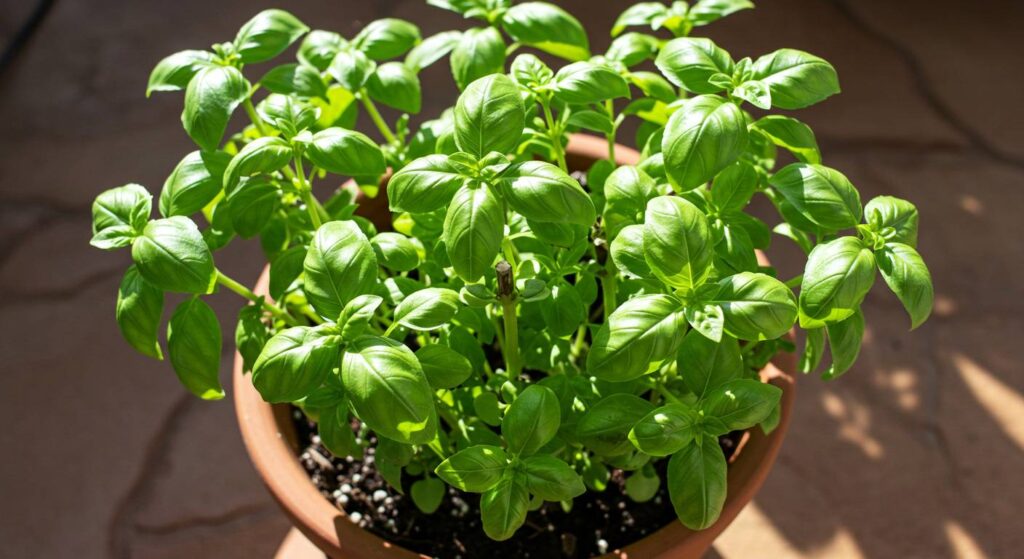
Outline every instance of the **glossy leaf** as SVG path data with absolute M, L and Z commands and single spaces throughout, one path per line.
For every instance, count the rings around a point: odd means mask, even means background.
M 507 443 L 508 451 L 515 456 L 531 456 L 555 437 L 561 422 L 560 407 L 557 396 L 550 389 L 540 385 L 530 385 L 510 404 L 501 423 L 501 432 Z
M 600 379 L 616 382 L 628 381 L 648 373 L 651 365 L 658 364 L 673 354 L 681 342 L 686 330 L 686 323 L 681 304 L 676 298 L 668 295 L 656 294 L 639 296 L 627 301 L 612 312 L 607 321 L 596 333 L 587 360 L 587 371 Z
M 371 98 L 383 104 L 403 112 L 414 114 L 419 113 L 421 108 L 421 88 L 419 79 L 414 71 L 404 64 L 397 62 L 388 62 L 378 66 L 375 72 L 371 74 L 366 83 L 366 88 Z
M 353 176 L 377 176 L 383 174 L 386 168 L 383 155 L 376 143 L 362 133 L 336 127 L 332 127 L 314 134 L 305 154 L 316 166 L 334 174 Z
M 376 295 L 361 295 L 354 298 L 346 304 L 336 323 L 341 330 L 340 334 L 343 341 L 349 342 L 355 339 L 365 331 L 378 308 L 379 308 L 384 299 Z
M 406 53 L 415 45 L 420 42 L 420 32 L 417 26 L 407 21 L 394 18 L 386 18 L 373 21 L 366 25 L 353 40 L 353 44 L 370 58 L 379 61 L 397 57 Z
M 862 211 L 859 193 L 845 176 L 833 169 L 820 165 L 800 163 L 794 163 L 777 172 L 769 179 L 769 183 L 806 219 L 825 230 L 835 231 L 854 227 L 860 222 Z
M 934 293 L 930 272 L 919 253 L 909 245 L 896 242 L 891 242 L 875 252 L 875 258 L 882 276 L 889 287 L 896 294 L 911 318 L 911 329 L 918 328 L 930 315 L 933 307 Z
M 378 263 L 382 266 L 395 271 L 410 271 L 416 268 L 420 263 L 420 256 L 416 244 L 408 237 L 399 233 L 391 232 L 384 232 L 376 235 L 369 240 L 377 257 Z
M 463 187 L 458 190 L 450 204 L 445 218 L 443 238 L 447 252 L 455 272 L 463 281 L 474 282 L 490 269 L 495 258 L 499 251 L 504 232 L 504 214 L 500 201 L 485 184 L 475 188 Z
M 450 289 L 442 288 L 427 288 L 415 292 L 406 297 L 396 308 L 394 318 L 395 322 L 409 329 L 421 331 L 433 330 L 445 325 L 454 317 L 459 307 L 459 298 L 458 293 Z
M 801 328 L 817 328 L 829 323 L 839 322 L 851 316 L 859 307 L 875 280 L 875 256 L 857 237 L 842 237 L 816 246 L 809 255 L 802 281 L 799 302 Z
M 591 62 L 577 62 L 561 68 L 555 75 L 551 86 L 557 99 L 570 104 L 587 104 L 629 96 L 629 86 L 623 77 L 610 66 Z
M 210 151 L 216 150 L 220 144 L 230 118 L 234 111 L 249 95 L 249 84 L 237 68 L 226 66 L 208 66 L 199 71 L 188 84 L 185 95 L 184 109 L 181 116 L 181 120 L 186 132 L 203 150 Z
M 271 403 L 296 401 L 306 396 L 322 384 L 333 368 L 338 366 L 338 347 L 326 344 L 323 335 L 315 328 L 300 326 L 290 328 L 276 334 L 267 341 L 253 366 L 252 381 L 264 400 Z
M 556 166 L 543 161 L 527 161 L 508 166 L 494 182 L 511 208 L 528 219 L 541 222 L 569 223 L 590 226 L 596 219 L 594 206 L 590 198 L 577 181 Z
M 503 449 L 497 446 L 483 445 L 475 445 L 456 453 L 449 457 L 436 467 L 435 472 L 439 477 L 452 486 L 463 491 L 481 493 L 495 486 L 501 479 L 507 467 L 507 457 Z
M 667 123 L 662 144 L 665 161 L 665 168 L 672 185 L 683 191 L 691 190 L 710 180 L 719 172 L 737 160 L 747 144 L 748 136 L 744 115 L 736 105 L 714 95 L 702 95 L 689 100 L 673 114 Z
M 791 110 L 803 108 L 815 104 L 840 91 L 838 78 L 834 69 L 827 61 L 805 52 L 793 49 L 781 49 L 756 59 L 752 68 L 754 78 L 767 84 L 770 89 L 773 105 L 778 108 Z
M 644 229 L 642 225 L 629 225 L 621 230 L 611 243 L 610 253 L 613 261 L 619 271 L 641 278 L 654 277 L 644 255 Z
M 166 57 L 157 64 L 152 71 L 149 78 L 146 93 L 147 98 L 155 91 L 175 91 L 185 89 L 193 77 L 202 69 L 214 65 L 215 55 L 209 51 L 191 50 L 183 50 Z
M 163 310 L 164 296 L 162 291 L 146 282 L 138 272 L 135 266 L 129 266 L 122 279 L 118 290 L 115 317 L 123 337 L 132 347 L 144 355 L 162 360 L 163 356 L 157 336 Z
M 525 114 L 518 88 L 512 80 L 504 75 L 492 75 L 478 80 L 469 85 L 459 98 L 454 112 L 455 124 L 455 140 L 460 150 L 467 152 L 480 158 L 491 152 L 508 153 L 517 145 L 525 125 Z
M 776 386 L 751 379 L 739 379 L 727 383 L 709 392 L 700 406 L 705 415 L 721 421 L 727 431 L 748 429 L 766 419 L 781 398 L 782 390 Z
M 652 199 L 647 205 L 644 224 L 644 252 L 646 261 L 652 272 L 665 283 L 679 289 L 692 290 L 702 285 L 711 272 L 712 254 L 712 240 L 707 218 L 696 206 L 681 197 L 671 196 L 662 196 Z
M 780 281 L 765 274 L 759 273 L 743 272 L 725 278 L 719 282 L 719 291 L 707 302 L 719 305 L 722 309 L 725 317 L 725 333 L 742 340 L 755 340 L 774 339 L 783 335 L 791 329 L 797 318 L 798 311 L 797 300 L 790 289 Z
M 269 337 L 268 330 L 262 319 L 263 315 L 263 310 L 259 304 L 250 304 L 245 306 L 240 310 L 235 331 L 235 343 L 237 350 L 243 361 L 243 371 L 251 371 Z
M 363 87 L 376 68 L 376 64 L 362 51 L 350 46 L 339 48 L 326 70 L 338 83 L 350 92 L 357 92 Z
M 321 97 L 326 98 L 327 92 L 327 87 L 319 72 L 311 66 L 301 64 L 291 63 L 277 66 L 266 73 L 260 80 L 259 84 L 272 93 L 285 94 L 293 94 L 303 97 Z
M 232 157 L 224 152 L 211 152 L 193 151 L 182 159 L 165 181 L 159 200 L 159 209 L 162 216 L 167 217 L 178 215 L 187 216 L 197 213 L 210 203 L 222 189 L 223 175 Z
M 569 464 L 559 458 L 549 455 L 539 455 L 526 458 L 522 463 L 522 469 L 525 486 L 530 493 L 548 501 L 568 501 L 583 494 L 586 490 L 581 477 Z
M 892 228 L 892 232 L 885 235 L 886 240 L 893 243 L 901 243 L 916 249 L 918 236 L 919 216 L 917 208 L 911 203 L 905 200 L 889 196 L 878 196 L 869 201 L 864 208 L 864 215 L 865 221 L 879 232 Z
M 310 29 L 290 13 L 277 9 L 268 9 L 259 13 L 241 27 L 234 41 L 234 46 L 242 61 L 248 64 L 268 60 L 280 54 L 297 39 Z
M 496 485 L 485 492 L 481 497 L 480 504 L 482 525 L 487 536 L 496 541 L 503 541 L 512 537 L 517 529 L 524 523 L 529 507 L 529 494 L 523 482 L 508 475 Z
M 188 293 L 210 293 L 217 277 L 211 252 L 194 222 L 185 217 L 177 216 L 168 218 L 150 221 L 132 246 L 132 257 L 140 274 L 148 283 L 161 290 Z
M 246 177 L 261 173 L 269 173 L 280 169 L 290 162 L 293 154 L 291 146 L 287 141 L 277 137 L 261 137 L 245 145 L 231 160 L 224 173 L 224 191 L 229 194 L 236 188 L 240 179 Z
M 720 515 L 725 502 L 727 491 L 726 483 L 727 467 L 724 455 L 716 440 L 712 437 L 703 437 L 699 444 L 690 444 L 671 457 L 668 466 L 667 485 L 671 501 L 678 518 L 684 525 L 693 530 L 703 530 L 714 524 Z
M 634 422 L 628 435 L 630 441 L 636 448 L 645 453 L 656 457 L 667 456 L 675 453 L 689 445 L 699 433 L 699 425 L 700 417 L 695 409 L 683 404 L 671 403 L 651 411 L 645 416 Z
M 367 238 L 353 221 L 334 221 L 325 224 L 318 229 L 304 261 L 304 291 L 309 302 L 320 315 L 332 320 L 338 317 L 345 305 L 355 297 L 371 291 L 377 280 L 377 262 L 372 248 Z
M 405 66 L 416 72 L 429 66 L 451 52 L 461 39 L 461 31 L 444 31 L 427 38 L 410 50 L 404 60 Z
M 444 389 L 453 388 L 461 384 L 471 376 L 473 371 L 472 365 L 468 359 L 450 348 L 439 344 L 431 344 L 416 350 L 416 355 L 431 386 L 437 389 Z
M 700 399 L 704 398 L 707 394 L 730 381 L 742 378 L 745 371 L 739 345 L 736 339 L 725 335 L 720 342 L 713 341 L 696 331 L 692 331 L 685 338 L 680 348 L 677 362 L 679 375 L 686 387 Z
M 222 340 L 220 325 L 214 312 L 207 304 L 195 296 L 178 305 L 168 324 L 167 334 L 169 359 L 181 383 L 193 394 L 205 400 L 218 400 L 225 396 L 219 380 L 219 370 Z
M 775 145 L 788 150 L 802 163 L 821 164 L 821 154 L 814 134 L 810 127 L 795 118 L 781 115 L 768 115 L 755 122 L 753 126 L 768 137 Z
M 709 79 L 716 74 L 732 75 L 734 65 L 730 54 L 709 39 L 682 37 L 670 41 L 663 46 L 655 62 L 659 70 L 675 85 L 697 94 L 706 94 L 720 92 L 723 88 L 710 82 Z
M 484 28 L 473 28 L 465 31 L 450 55 L 452 73 L 455 81 L 460 90 L 464 90 L 473 82 L 486 76 L 503 72 L 506 58 L 506 46 L 500 32 L 491 26 Z
M 863 313 L 859 309 L 852 315 L 841 322 L 831 323 L 826 326 L 832 362 L 828 369 L 821 377 L 826 380 L 831 380 L 840 376 L 849 370 L 856 361 L 860 351 L 865 329 L 865 321 Z
M 134 183 L 106 190 L 97 196 L 92 205 L 92 232 L 96 234 L 108 228 L 121 227 L 140 233 L 145 228 L 151 213 L 152 201 L 152 195 L 142 186 Z
M 516 5 L 505 11 L 501 18 L 502 27 L 514 40 L 568 60 L 575 61 L 587 59 L 590 55 L 588 38 L 583 26 L 578 20 L 561 8 L 546 2 L 526 2 Z
M 628 437 L 631 427 L 654 410 L 654 404 L 633 394 L 621 393 L 608 396 L 591 405 L 578 421 L 576 428 L 577 437 L 589 449 L 601 456 L 617 456 L 625 454 L 631 450 L 632 446 Z

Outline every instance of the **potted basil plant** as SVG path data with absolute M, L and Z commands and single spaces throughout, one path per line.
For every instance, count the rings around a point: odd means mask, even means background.
M 917 251 L 918 212 L 910 202 L 882 195 L 865 203 L 842 172 L 825 165 L 811 128 L 788 114 L 839 93 L 836 71 L 822 58 L 789 48 L 738 61 L 709 39 L 690 36 L 700 27 L 753 5 L 744 0 L 636 4 L 618 17 L 609 51 L 596 55 L 580 22 L 555 4 L 501 0 L 429 0 L 478 22 L 474 28 L 421 38 L 417 25 L 397 19 L 374 20 L 353 37 L 310 28 L 286 11 L 266 9 L 243 25 L 233 40 L 174 54 L 158 62 L 146 92 L 184 91 L 182 125 L 197 147 L 171 169 L 153 214 L 153 195 L 132 183 L 100 193 L 93 205 L 93 245 L 104 250 L 130 249 L 131 261 L 117 293 L 116 320 L 128 344 L 147 356 L 168 360 L 186 389 L 210 401 L 225 396 L 219 367 L 224 331 L 204 297 L 228 289 L 245 300 L 236 324 L 236 404 L 249 451 L 269 487 L 306 535 L 332 556 L 475 555 L 589 556 L 619 550 L 635 555 L 699 555 L 752 496 L 774 461 L 792 402 L 793 330 L 800 332 L 799 370 L 834 379 L 851 369 L 866 327 L 860 305 L 880 274 L 918 327 L 932 311 L 930 274 Z M 411 117 L 421 110 L 419 71 L 448 55 L 459 94 L 453 107 L 414 127 Z M 212 256 L 230 243 L 257 238 L 269 265 L 255 290 L 225 274 Z M 807 254 L 803 275 L 782 278 L 761 256 L 775 233 Z M 777 211 L 774 227 L 744 211 L 754 197 L 765 197 Z M 298 42 L 296 57 L 253 75 L 249 66 L 276 58 Z M 626 119 L 636 120 L 635 150 L 618 143 Z M 229 120 L 241 110 L 250 122 L 228 135 Z M 166 293 L 175 306 L 161 338 Z M 372 137 L 354 129 L 361 116 L 369 122 Z

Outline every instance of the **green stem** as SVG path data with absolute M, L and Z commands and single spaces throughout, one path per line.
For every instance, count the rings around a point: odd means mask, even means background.
M 613 165 L 616 163 L 615 150 L 617 127 L 613 124 L 612 131 L 606 135 L 608 147 L 608 159 Z M 609 119 L 614 123 L 615 120 L 614 115 L 614 106 L 612 100 L 606 100 L 605 105 L 605 109 Z
M 681 404 L 680 400 L 670 393 L 665 386 L 659 384 L 656 388 L 657 392 L 663 396 L 668 402 L 675 404 Z
M 503 347 L 506 364 L 506 368 L 511 378 L 515 378 L 519 376 L 521 372 L 521 366 L 519 359 L 517 311 L 515 302 L 509 297 L 502 297 L 501 301 L 502 305 L 503 316 L 505 345 Z
M 800 274 L 785 282 L 786 287 L 795 288 L 800 286 L 802 282 L 803 278 L 803 274 Z
M 606 265 L 605 274 L 601 277 L 603 300 L 603 310 L 604 322 L 607 323 L 608 318 L 617 306 L 617 268 L 609 255 Z
M 253 302 L 258 302 L 262 298 L 240 283 L 232 279 L 219 270 L 216 270 L 217 279 L 217 283 L 225 287 L 239 295 Z M 290 325 L 295 326 L 299 323 L 285 310 L 264 299 L 262 302 L 262 307 L 276 317 L 281 319 Z
M 365 89 L 360 91 L 360 99 L 368 115 L 389 144 L 396 144 L 396 137 L 382 117 L 371 99 Z
M 251 97 L 247 97 L 243 102 L 244 109 L 255 126 L 262 136 L 267 136 L 269 135 L 261 119 L 256 112 L 252 102 Z
M 313 196 L 311 186 L 306 179 L 302 163 L 302 153 L 297 151 L 295 159 L 296 171 L 295 175 L 298 182 L 298 189 L 301 197 L 307 208 L 308 213 L 315 230 L 317 230 L 321 227 L 322 223 L 320 212 L 320 206 Z
M 557 161 L 560 167 L 564 172 L 569 173 L 568 168 L 566 163 L 564 149 L 562 145 L 561 131 L 557 127 L 552 113 L 550 107 L 550 102 L 548 98 L 541 96 L 540 101 L 543 111 L 546 124 L 549 132 L 549 136 L 555 151 Z

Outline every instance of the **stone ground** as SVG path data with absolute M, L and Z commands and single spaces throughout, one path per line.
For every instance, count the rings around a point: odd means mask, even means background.
M 738 57 L 787 46 L 809 50 L 835 63 L 845 93 L 800 115 L 817 130 L 828 164 L 843 169 L 867 198 L 885 192 L 916 200 L 924 222 L 920 246 L 933 271 L 938 301 L 934 318 L 912 335 L 896 299 L 879 288 L 865 304 L 872 326 L 859 364 L 840 383 L 801 379 L 794 424 L 776 467 L 756 500 L 720 538 L 712 555 L 724 557 L 1010 557 L 1024 547 L 1019 512 L 1024 500 L 1024 371 L 1016 355 L 1024 330 L 1024 289 L 1019 219 L 1024 206 L 1024 111 L 1015 106 L 1024 87 L 1019 58 L 1024 6 L 1012 0 L 979 0 L 974 2 L 777 0 L 711 27 L 708 34 Z M 128 256 L 88 248 L 89 204 L 99 190 L 136 181 L 156 190 L 190 143 L 178 126 L 181 97 L 173 94 L 144 99 L 145 82 L 152 64 L 170 52 L 230 38 L 241 22 L 265 2 L 180 0 L 169 2 L 59 0 L 21 53 L 0 74 L 0 360 L 3 369 L 0 414 L 6 453 L 0 464 L 0 557 L 270 557 L 289 528 L 251 469 L 238 434 L 230 402 L 203 403 L 185 395 L 167 365 L 136 356 L 120 339 L 112 318 L 115 288 Z M 318 27 L 348 32 L 377 17 L 395 15 L 422 22 L 425 33 L 463 26 L 463 22 L 415 0 L 279 2 Z M 600 49 L 619 3 L 564 2 L 581 15 Z M 219 265 L 236 277 L 253 280 L 261 267 L 258 247 L 239 244 L 218 259 Z M 424 115 L 436 114 L 453 91 L 443 65 L 427 72 Z M 0 4 L 0 35 L 5 43 L 32 9 L 28 1 Z M 218 295 L 214 303 L 227 324 L 238 302 Z M 783 269 L 794 257 L 781 239 L 773 256 Z M 224 359 L 225 379 L 231 355 L 228 339 Z

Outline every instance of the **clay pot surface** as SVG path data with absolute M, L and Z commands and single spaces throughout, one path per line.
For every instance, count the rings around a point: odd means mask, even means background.
M 296 527 L 315 545 L 330 557 L 337 559 L 402 558 L 425 557 L 389 542 L 355 525 L 316 489 L 298 460 L 296 435 L 287 405 L 272 405 L 264 402 L 243 370 L 241 357 L 236 353 L 233 374 L 235 408 L 243 438 L 251 459 L 266 486 Z M 728 473 L 728 495 L 720 518 L 711 528 L 695 532 L 675 521 L 623 549 L 606 554 L 606 558 L 654 559 L 699 558 L 706 552 L 720 533 L 729 525 L 760 489 L 775 461 L 789 425 L 795 394 L 794 385 L 795 355 L 781 354 L 761 372 L 762 378 L 783 389 L 780 424 L 769 436 L 757 428 L 751 429 L 744 437 L 730 462 Z M 607 146 L 603 138 L 577 134 L 572 136 L 567 149 L 567 161 L 570 168 L 584 170 L 594 161 L 607 157 Z M 390 216 L 382 195 L 360 207 L 360 214 L 377 222 L 386 223 Z M 618 164 L 634 164 L 640 159 L 637 151 L 620 145 L 615 148 Z M 254 289 L 257 294 L 268 295 L 269 268 L 265 268 Z

